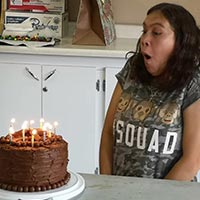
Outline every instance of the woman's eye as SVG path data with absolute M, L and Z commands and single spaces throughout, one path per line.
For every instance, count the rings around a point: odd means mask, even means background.
M 152 33 L 155 35 L 161 35 L 161 32 L 155 31 Z

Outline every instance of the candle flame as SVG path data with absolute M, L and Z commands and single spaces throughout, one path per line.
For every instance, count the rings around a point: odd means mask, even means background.
M 32 134 L 33 135 L 37 134 L 37 130 L 35 129 L 33 129 Z
M 55 128 L 57 125 L 58 127 L 58 122 L 56 120 L 54 123 Z
M 44 118 L 41 118 L 40 121 L 40 123 L 43 123 L 44 122 Z
M 9 130 L 9 134 L 14 134 L 15 132 L 14 128 L 11 126 L 10 126 Z
M 35 123 L 35 121 L 34 120 L 30 120 L 30 123 L 31 125 Z
M 44 119 L 42 117 L 40 120 L 40 128 L 43 129 L 43 127 Z
M 42 128 L 43 131 L 47 131 L 47 126 L 44 125 Z
M 24 121 L 21 128 L 24 129 L 28 129 L 28 121 Z
M 46 131 L 49 127 L 50 129 L 51 124 L 48 122 L 46 122 L 43 127 L 43 131 Z
M 16 119 L 15 121 L 15 118 L 12 118 L 11 121 L 11 123 L 15 123 Z

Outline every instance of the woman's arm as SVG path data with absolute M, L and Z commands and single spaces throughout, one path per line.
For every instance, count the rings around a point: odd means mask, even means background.
M 170 171 L 165 178 L 167 179 L 182 180 L 192 180 L 197 173 L 200 168 L 200 101 L 198 100 L 187 108 L 184 112 L 183 120 L 184 120 L 183 141 L 183 155 L 181 158 Z
M 112 174 L 112 169 L 113 151 L 113 124 L 114 116 L 119 99 L 122 91 L 121 87 L 118 82 L 113 93 L 108 109 L 105 120 L 104 125 L 102 132 L 100 148 L 100 173 L 103 174 Z

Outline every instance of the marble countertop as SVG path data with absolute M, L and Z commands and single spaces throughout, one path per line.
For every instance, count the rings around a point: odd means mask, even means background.
M 78 200 L 114 200 L 125 200 L 129 199 L 134 200 L 158 200 L 162 199 L 163 200 L 196 200 L 200 198 L 200 184 L 195 182 L 165 180 L 151 179 L 130 177 L 110 176 L 104 175 L 100 175 L 80 174 L 85 179 L 86 187 L 82 194 L 75 198 Z

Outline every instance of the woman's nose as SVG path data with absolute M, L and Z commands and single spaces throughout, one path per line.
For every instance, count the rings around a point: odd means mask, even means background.
M 150 39 L 148 35 L 144 35 L 146 36 L 142 36 L 141 41 L 142 46 L 149 46 L 150 44 Z

